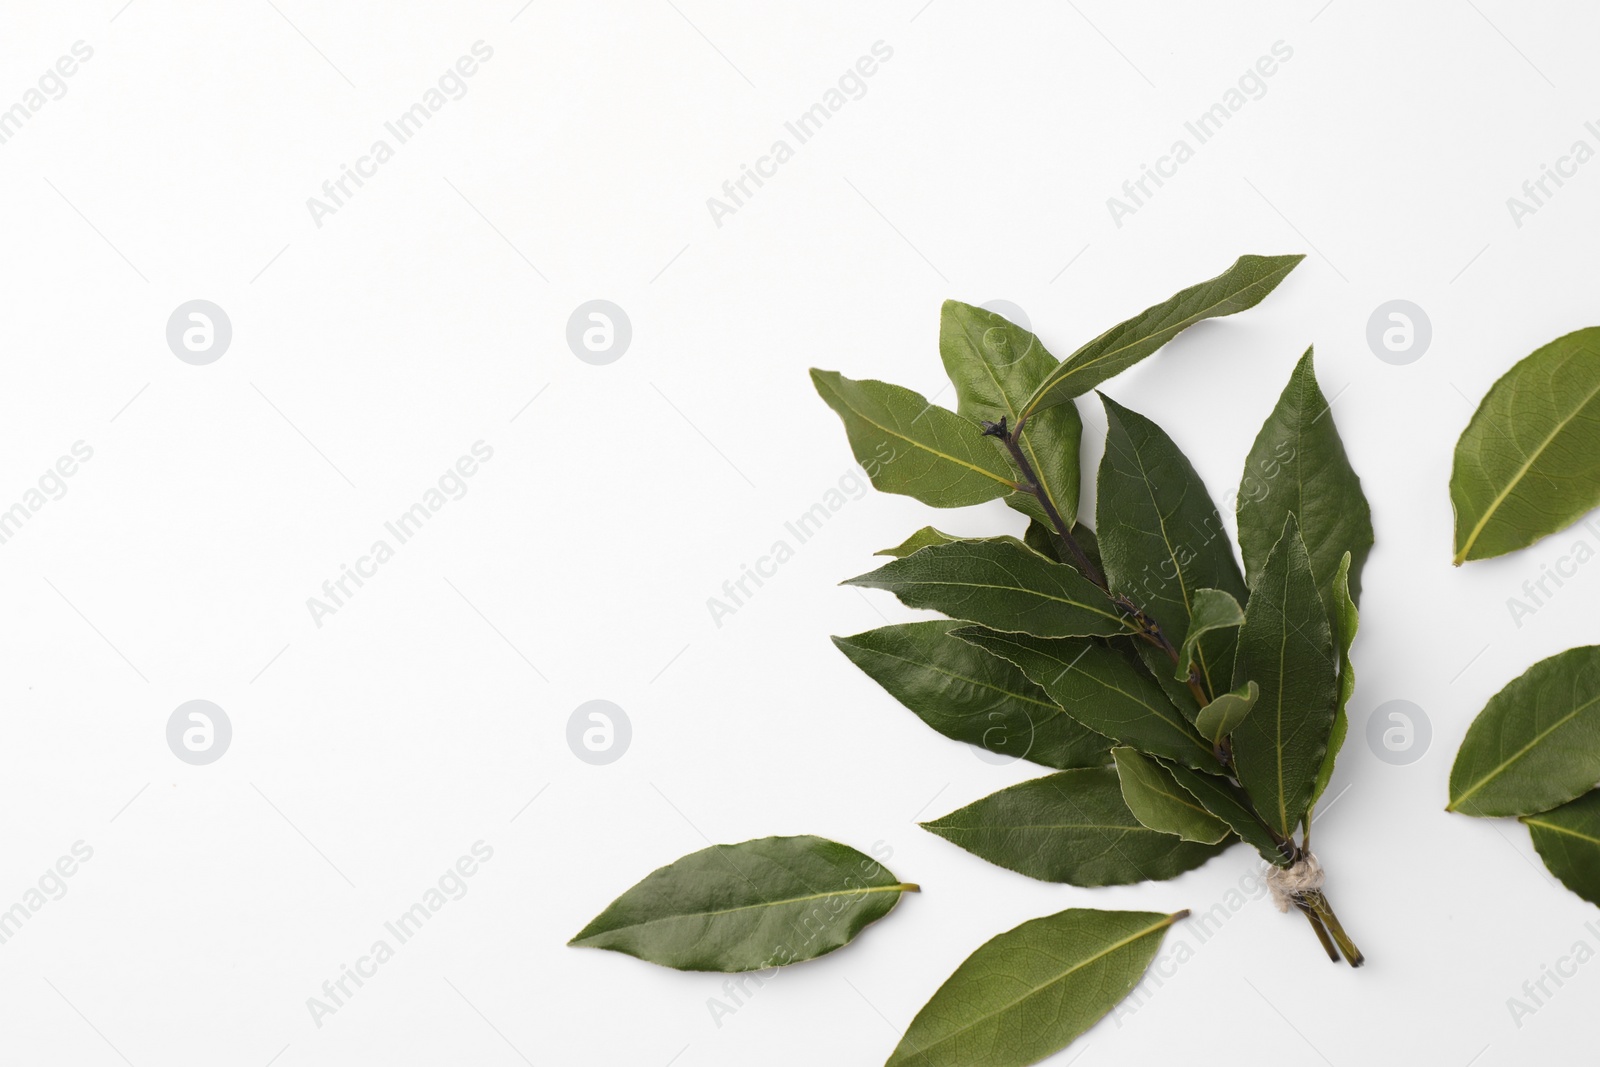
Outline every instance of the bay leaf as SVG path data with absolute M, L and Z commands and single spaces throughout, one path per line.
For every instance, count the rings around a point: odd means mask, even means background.
M 1474 816 L 1501 817 L 1539 814 L 1578 798 L 1600 782 L 1600 645 L 1572 649 L 1541 661 L 1496 694 L 1469 726 L 1450 773 L 1448 810 Z
M 967 623 L 935 620 L 887 626 L 848 637 L 834 637 L 834 644 L 864 672 L 931 727 L 946 737 L 972 744 L 992 752 L 1062 769 L 1105 765 L 1112 742 L 1072 718 L 1014 665 L 948 633 Z
M 855 456 L 876 488 L 885 492 L 908 495 L 934 507 L 946 508 L 973 505 L 1010 494 L 1017 489 L 1009 458 L 995 440 L 982 436 L 980 426 L 956 413 L 929 403 L 924 397 L 908 389 L 880 381 L 847 379 L 836 372 L 813 369 L 810 376 L 822 399 L 840 416 Z
M 968 957 L 937 990 L 912 1021 L 885 1067 L 1023 1067 L 1052 1056 L 1096 1024 L 1136 987 L 1157 954 L 1167 929 L 1186 914 L 1071 909 L 1024 923 L 987 941 Z
M 1192 795 L 1184 789 L 1164 767 L 1129 747 L 1119 746 L 1112 751 L 1124 801 L 1141 824 L 1151 829 L 1174 835 L 1184 840 L 1207 844 L 1217 844 L 1230 835 L 1229 827 L 1213 815 Z
M 1336 714 L 1323 764 L 1318 774 L 1311 801 L 1313 809 L 1331 780 L 1337 758 L 1348 733 L 1348 704 L 1353 694 L 1356 680 L 1351 657 L 1351 650 L 1359 625 L 1358 610 L 1350 592 L 1348 581 L 1352 568 L 1352 554 L 1346 553 L 1335 576 L 1332 592 L 1334 598 L 1336 631 L 1340 660 Z
M 1057 369 L 1040 384 L 1023 408 L 1030 418 L 1034 413 L 1084 394 L 1155 352 L 1183 330 L 1202 320 L 1234 314 L 1255 306 L 1303 259 L 1304 255 L 1266 256 L 1245 255 L 1219 276 L 1185 289 L 1100 335 L 1063 360 Z
M 909 607 L 930 609 L 1000 631 L 1029 633 L 1047 637 L 1132 633 L 1132 624 L 1113 607 L 1102 591 L 1069 566 L 1050 561 L 1014 539 L 1000 538 L 931 545 L 842 584 L 889 590 Z
M 1216 744 L 1229 735 L 1252 710 L 1260 695 L 1260 688 L 1253 680 L 1231 692 L 1221 694 L 1199 711 L 1195 724 L 1202 737 Z
M 1201 865 L 1227 846 L 1196 844 L 1146 827 L 1132 814 L 1124 800 L 1117 771 L 1111 768 L 1066 770 L 1004 789 L 921 826 L 996 865 L 1042 880 L 1084 886 L 1123 885 L 1148 880 L 1165 880 Z
M 1456 445 L 1450 488 L 1455 514 L 1455 564 L 1497 556 L 1529 546 L 1566 527 L 1600 503 L 1600 465 L 1594 461 L 1600 450 L 1600 327 L 1588 327 L 1560 337 L 1524 358 L 1490 388 Z
M 874 858 L 840 843 L 813 836 L 765 838 L 699 850 L 651 873 L 613 902 L 570 941 L 571 945 L 607 949 L 680 970 L 737 972 L 766 969 L 822 956 L 852 941 L 864 927 L 888 914 L 903 894 L 918 887 L 900 882 Z
M 1179 651 L 1178 669 L 1174 676 L 1177 681 L 1185 681 L 1189 676 L 1191 666 L 1196 664 L 1200 639 L 1206 634 L 1215 630 L 1236 629 L 1244 623 L 1244 612 L 1235 599 L 1224 591 L 1209 588 L 1196 590 L 1192 601 L 1189 626 Z
M 1548 812 L 1522 816 L 1520 820 L 1528 826 L 1534 846 L 1548 869 L 1570 890 L 1590 903 L 1600 904 L 1600 790 L 1592 790 L 1578 798 Z
M 1248 805 L 1240 787 L 1224 777 L 1204 774 L 1170 761 L 1162 761 L 1163 765 L 1184 788 L 1212 814 L 1225 823 L 1244 841 L 1252 846 L 1265 861 L 1280 867 L 1289 867 L 1289 861 L 1261 820 Z

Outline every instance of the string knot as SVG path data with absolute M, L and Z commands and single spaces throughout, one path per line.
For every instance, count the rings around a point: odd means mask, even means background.
M 1300 859 L 1291 867 L 1268 866 L 1265 879 L 1277 909 L 1281 912 L 1287 913 L 1297 900 L 1305 894 L 1319 890 L 1324 886 L 1325 875 L 1315 855 L 1309 851 L 1302 853 Z

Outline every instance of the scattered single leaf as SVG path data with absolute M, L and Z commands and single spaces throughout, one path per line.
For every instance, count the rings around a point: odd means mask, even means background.
M 1107 600 L 1103 593 L 1071 567 L 1052 562 L 1013 538 L 963 541 L 929 546 L 843 584 L 890 590 L 908 607 L 931 609 L 997 630 L 1052 637 L 1130 633 L 1133 627 Z
M 1184 329 L 1205 319 L 1230 315 L 1256 306 L 1303 259 L 1304 255 L 1268 256 L 1245 255 L 1219 276 L 1188 288 L 1112 328 L 1070 355 L 1035 391 L 1023 409 L 1029 415 L 1084 394 L 1155 352 Z
M 1016 666 L 948 633 L 966 623 L 936 620 L 887 626 L 848 637 L 833 637 L 834 644 L 873 680 L 940 734 L 996 753 L 1059 769 L 1105 765 L 1112 742 L 1069 716 Z
M 850 380 L 835 372 L 812 369 L 811 378 L 821 397 L 842 419 L 856 460 L 863 465 L 873 485 L 881 491 L 911 496 L 931 506 L 948 508 L 977 504 L 1012 493 L 1017 489 L 1005 452 L 972 421 L 933 404 L 909 389 L 875 380 Z
M 1206 633 L 1224 629 L 1236 629 L 1244 623 L 1244 611 L 1230 594 L 1217 589 L 1199 589 L 1193 595 L 1189 626 L 1179 652 L 1178 668 L 1173 678 L 1184 682 L 1189 676 L 1191 666 L 1196 664 L 1199 641 Z
M 1121 746 L 1112 750 L 1124 802 L 1140 823 L 1148 828 L 1177 836 L 1183 840 L 1216 845 L 1230 835 L 1229 827 L 1213 815 L 1160 764 L 1129 747 Z
M 1013 663 L 1071 715 L 1089 729 L 1151 754 L 1169 757 L 1190 766 L 1216 768 L 1212 747 L 1165 697 L 1161 689 L 1128 651 L 1094 639 L 1043 639 L 1024 634 L 1007 634 L 975 627 L 953 629 L 950 634 Z
M 1520 820 L 1528 826 L 1533 843 L 1546 866 L 1567 888 L 1590 903 L 1600 904 L 1600 790 L 1592 790 L 1578 798 L 1548 812 L 1522 816 Z
M 1155 423 L 1102 395 L 1108 421 L 1106 448 L 1099 470 L 1097 490 L 1097 533 L 1111 592 L 1128 598 L 1158 623 L 1172 642 L 1189 631 L 1195 597 L 1201 588 L 1221 591 L 1243 604 L 1249 595 L 1226 531 L 1202 481 L 1186 457 Z M 1222 628 L 1200 637 L 1195 655 L 1205 691 L 1211 696 L 1230 688 L 1237 637 L 1233 630 Z
M 1307 812 L 1318 775 L 1327 752 L 1338 700 L 1336 652 L 1308 554 L 1292 515 L 1262 569 L 1247 608 L 1239 642 L 1239 676 L 1258 682 L 1262 694 L 1249 715 L 1232 731 L 1231 738 L 1237 776 L 1264 820 L 1283 838 L 1291 837 Z
M 657 870 L 615 900 L 568 944 L 608 949 L 681 970 L 737 972 L 764 969 L 823 956 L 852 941 L 865 926 L 888 914 L 902 894 L 918 887 L 900 882 L 875 859 L 843 844 L 812 836 L 766 838 L 700 850 Z
M 1042 880 L 1084 886 L 1121 885 L 1147 880 L 1165 880 L 1201 865 L 1227 846 L 1195 844 L 1145 826 L 1132 814 L 1123 798 L 1117 771 L 1109 767 L 1067 770 L 1007 788 L 921 826 L 996 865 Z
M 1456 445 L 1450 492 L 1455 512 L 1455 564 L 1498 556 L 1530 545 L 1566 527 L 1600 503 L 1600 467 L 1593 459 L 1600 446 L 1600 327 L 1588 327 L 1560 337 L 1524 358 L 1490 388 Z
M 1547 811 L 1579 797 L 1600 782 L 1600 645 L 1572 649 L 1541 661 L 1494 696 L 1469 727 L 1450 774 L 1448 810 L 1468 815 L 1494 817 L 1532 815 Z
M 1154 958 L 1169 927 L 1188 913 L 1171 914 L 1071 909 L 1027 922 L 984 943 L 957 968 L 913 1019 L 885 1067 L 1025 1067 L 1055 1054 L 1092 1027 L 1135 988 Z
M 1319 591 L 1330 610 L 1330 628 L 1337 630 L 1331 619 L 1336 606 L 1330 592 L 1345 553 L 1352 556 L 1348 577 L 1351 600 L 1359 601 L 1361 573 L 1374 541 L 1370 509 L 1357 475 L 1351 467 L 1327 401 L 1316 380 L 1312 350 L 1308 349 L 1257 437 L 1246 462 L 1236 506 L 1239 540 L 1247 578 L 1253 588 L 1290 514 L 1297 518 Z
M 1261 688 L 1253 681 L 1248 681 L 1242 686 L 1229 693 L 1221 694 L 1199 711 L 1195 725 L 1200 734 L 1215 745 L 1231 733 L 1250 712 L 1259 698 Z

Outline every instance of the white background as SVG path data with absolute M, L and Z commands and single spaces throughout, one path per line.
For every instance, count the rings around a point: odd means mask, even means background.
M 1198 949 L 1133 1013 L 1101 1024 L 1059 1062 L 1235 1062 L 1515 1064 L 1588 1052 L 1600 965 L 1584 966 L 1518 1027 L 1506 1003 L 1581 940 L 1598 949 L 1600 913 L 1546 878 L 1520 826 L 1445 815 L 1447 768 L 1466 725 L 1493 692 L 1544 655 L 1600 639 L 1594 566 L 1518 627 L 1505 600 L 1567 551 L 1578 531 L 1501 561 L 1452 570 L 1447 478 L 1453 442 L 1488 384 L 1533 347 L 1599 319 L 1590 235 L 1600 217 L 1600 163 L 1588 166 L 1518 228 L 1505 202 L 1600 118 L 1592 53 L 1600 16 L 1580 3 L 1436 2 L 853 4 L 304 3 L 101 0 L 71 5 L 6 3 L 0 42 L 0 108 L 14 103 L 80 39 L 94 55 L 0 150 L 5 242 L 0 264 L 0 507 L 10 507 L 79 439 L 95 454 L 0 551 L 5 739 L 0 749 L 0 909 L 13 904 L 80 839 L 94 855 L 0 950 L 0 1062 L 23 1064 L 873 1064 L 958 961 L 996 932 L 1067 906 L 1210 909 L 1256 865 L 1242 847 L 1173 882 L 1094 891 L 1039 883 L 989 866 L 914 826 L 1041 770 L 993 766 L 926 729 L 838 655 L 826 638 L 912 616 L 887 597 L 836 587 L 925 521 L 962 534 L 1021 529 L 1000 504 L 949 514 L 876 493 L 850 502 L 720 629 L 705 604 L 852 468 L 843 433 L 804 375 L 812 364 L 940 392 L 936 315 L 942 298 L 1014 301 L 1057 355 L 1246 252 L 1310 254 L 1259 310 L 1195 329 L 1107 390 L 1169 428 L 1221 500 L 1298 355 L 1308 344 L 1375 513 L 1350 735 L 1317 836 L 1331 898 L 1371 962 L 1360 972 L 1327 964 L 1305 924 L 1255 899 L 1208 941 L 1181 925 L 1168 941 Z M 708 843 L 810 832 L 893 851 L 893 872 L 926 888 L 841 953 L 786 971 L 716 1026 L 706 1006 L 722 983 L 563 942 L 647 871 Z M 479 439 L 495 452 L 448 507 L 319 629 L 305 605 Z M 319 1028 L 306 1005 L 479 839 L 494 855 L 427 927 Z M 1153 199 L 1117 227 L 1105 204 L 1281 40 L 1294 56 Z M 305 205 L 480 39 L 494 58 L 320 228 Z M 894 54 L 827 126 L 719 228 L 705 205 L 881 39 Z M 581 363 L 564 341 L 571 310 L 597 296 L 627 309 L 634 341 L 611 366 Z M 235 736 L 219 762 L 190 767 L 166 747 L 167 716 L 196 697 L 226 708 Z M 235 335 L 223 359 L 191 367 L 167 350 L 167 316 L 195 297 L 224 307 Z M 1425 308 L 1435 337 L 1419 362 L 1390 366 L 1367 347 L 1367 316 L 1394 297 Z M 570 712 L 599 697 L 627 710 L 634 740 L 611 766 L 581 763 L 565 743 Z M 1365 739 L 1374 708 L 1413 700 L 1432 722 L 1432 746 L 1409 766 L 1379 762 Z M 1089 462 L 1104 420 L 1086 403 Z

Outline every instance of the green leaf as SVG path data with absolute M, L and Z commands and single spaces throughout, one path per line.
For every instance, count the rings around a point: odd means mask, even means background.
M 1205 319 L 1229 315 L 1254 307 L 1305 257 L 1301 255 L 1263 257 L 1246 254 L 1217 277 L 1178 292 L 1174 296 L 1107 331 L 1069 356 L 1035 391 L 1023 409 L 1028 416 L 1086 393 L 1152 354 L 1186 328 Z
M 925 526 L 914 533 L 899 545 L 876 552 L 874 555 L 903 558 L 920 549 L 932 545 L 947 544 L 962 539 L 943 532 L 931 526 Z
M 845 845 L 814 836 L 765 838 L 697 851 L 655 871 L 619 897 L 568 943 L 606 949 L 681 970 L 738 972 L 763 969 L 823 956 L 850 942 L 866 926 L 888 914 L 902 894 L 918 887 L 901 883 L 875 859 Z
M 1218 767 L 1211 746 L 1171 704 L 1156 683 L 1127 651 L 1093 639 L 1052 640 L 975 628 L 957 628 L 950 633 L 1014 664 L 1068 713 L 1091 730 L 1148 753 L 1174 759 L 1186 765 L 1210 769 Z
M 1259 686 L 1252 680 L 1232 692 L 1221 694 L 1199 711 L 1195 724 L 1201 735 L 1215 745 L 1234 731 L 1250 712 L 1259 698 L 1260 692 Z
M 1155 423 L 1103 396 L 1108 422 L 1106 450 L 1100 466 L 1097 493 L 1097 528 L 1101 552 L 1112 593 L 1128 597 L 1158 623 L 1171 641 L 1188 632 L 1197 591 L 1208 588 L 1230 594 L 1237 603 L 1244 603 L 1249 595 L 1226 531 L 1202 481 L 1182 452 Z M 1199 639 L 1197 656 L 1202 684 L 1210 696 L 1230 689 L 1237 638 L 1233 631 L 1220 628 Z
M 1332 592 L 1334 598 L 1336 631 L 1340 655 L 1339 692 L 1334 724 L 1330 735 L 1327 753 L 1318 774 L 1311 801 L 1313 809 L 1331 780 L 1337 758 L 1348 733 L 1348 702 L 1353 694 L 1356 680 L 1350 653 L 1358 628 L 1358 611 L 1349 589 L 1348 579 L 1351 572 L 1351 555 L 1347 552 L 1335 577 Z
M 1148 880 L 1166 880 L 1203 864 L 1226 847 L 1191 843 L 1142 825 L 1124 802 L 1117 772 L 1111 768 L 1067 770 L 1005 789 L 922 826 L 992 863 L 1037 879 L 1083 886 L 1122 885 Z
M 1116 747 L 1112 751 L 1124 801 L 1141 824 L 1151 829 L 1177 836 L 1184 840 L 1208 844 L 1218 844 L 1230 834 L 1228 826 L 1205 809 L 1194 796 L 1184 789 L 1164 767 L 1129 747 Z
M 1239 675 L 1257 681 L 1262 693 L 1251 713 L 1232 731 L 1232 747 L 1238 776 L 1262 817 L 1281 837 L 1290 838 L 1308 810 L 1319 772 L 1327 752 L 1338 700 L 1337 656 L 1310 562 L 1293 515 L 1259 575 L 1239 640 Z
M 1579 797 L 1600 781 L 1600 645 L 1572 649 L 1538 663 L 1495 695 L 1469 727 L 1450 774 L 1448 810 L 1474 816 L 1518 816 L 1542 813 Z
M 997 753 L 1055 768 L 1105 766 L 1111 742 L 1068 715 L 1014 665 L 948 634 L 965 623 L 937 620 L 888 626 L 848 637 L 833 637 L 834 644 L 864 672 L 941 735 Z
M 1102 592 L 1071 567 L 1051 561 L 1011 538 L 934 544 L 842 584 L 889 590 L 909 607 L 931 609 L 1001 631 L 1030 633 L 1049 637 L 1132 633 L 1132 624 L 1115 610 Z
M 958 413 L 978 423 L 1006 421 L 1014 429 L 1025 401 L 1059 364 L 1035 335 L 994 312 L 948 299 L 941 310 L 940 353 L 946 370 L 957 392 Z M 1077 514 L 1081 478 L 1079 460 L 1082 426 L 1076 406 L 1068 404 L 1027 422 L 1019 443 L 1045 493 L 1068 524 Z M 1006 502 L 1031 516 L 1043 519 L 1046 514 L 1032 494 L 1020 492 L 1009 495 Z
M 1022 540 L 1033 550 L 1057 562 L 1076 565 L 1049 523 L 1037 519 L 1031 519 Z M 1102 568 L 1095 531 L 1078 522 L 1071 529 L 1073 538 L 1097 570 Z
M 1591 327 L 1565 335 L 1525 357 L 1491 387 L 1457 443 L 1451 480 L 1451 496 L 1455 511 L 1455 564 L 1498 556 L 1528 546 L 1568 526 L 1600 502 L 1600 468 L 1592 459 L 1600 448 L 1600 327 Z
M 913 1020 L 885 1067 L 1021 1067 L 1039 1062 L 1062 1049 L 1092 1027 L 1135 988 L 1156 955 L 1168 927 L 1189 913 L 1172 914 L 1072 909 L 1026 922 L 984 943 L 953 972 Z
M 1225 778 L 1201 773 L 1170 762 L 1163 762 L 1163 766 L 1172 774 L 1175 780 L 1210 812 L 1225 823 L 1243 840 L 1257 850 L 1265 861 L 1281 867 L 1289 867 L 1289 861 L 1261 821 L 1247 805 L 1238 787 Z
M 1548 869 L 1570 890 L 1590 903 L 1600 904 L 1600 790 L 1593 790 L 1562 806 L 1544 813 L 1524 816 L 1520 820 L 1529 827 L 1533 843 Z
M 1289 514 L 1297 517 L 1319 591 L 1330 610 L 1330 628 L 1337 631 L 1335 598 L 1331 594 L 1336 573 L 1346 552 L 1353 558 L 1348 574 L 1351 600 L 1359 600 L 1361 572 L 1374 541 L 1370 510 L 1358 477 L 1351 467 L 1326 400 L 1316 381 L 1312 351 L 1308 349 L 1255 441 L 1246 464 L 1236 507 L 1240 545 L 1249 582 L 1253 588 Z
M 821 397 L 842 419 L 854 454 L 878 490 L 911 496 L 934 507 L 958 507 L 982 503 L 1016 491 L 1008 457 L 994 439 L 982 437 L 979 425 L 957 414 L 933 405 L 911 390 L 879 381 L 847 379 L 835 372 L 812 369 L 811 377 Z
M 1244 623 L 1244 612 L 1235 599 L 1227 593 L 1217 589 L 1199 589 L 1194 594 L 1189 626 L 1181 646 L 1175 680 L 1187 681 L 1192 666 L 1197 664 L 1197 653 L 1200 639 L 1208 632 L 1225 629 L 1236 629 Z

